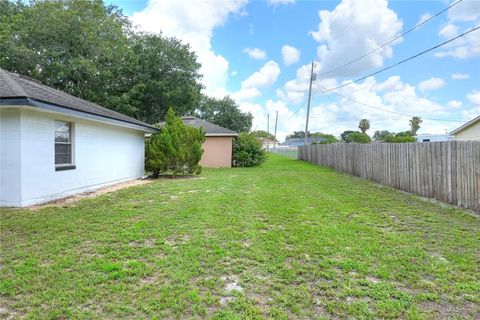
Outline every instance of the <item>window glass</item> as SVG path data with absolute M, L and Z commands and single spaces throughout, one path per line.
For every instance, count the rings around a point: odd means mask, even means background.
M 72 164 L 72 153 L 71 130 L 71 123 L 60 121 L 55 121 L 55 164 L 57 165 L 68 164 Z

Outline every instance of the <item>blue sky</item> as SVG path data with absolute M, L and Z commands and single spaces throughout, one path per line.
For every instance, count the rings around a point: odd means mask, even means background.
M 201 63 L 206 94 L 218 97 L 228 94 L 238 102 L 242 110 L 251 112 L 254 116 L 254 129 L 266 129 L 266 113 L 273 115 L 279 111 L 279 125 L 278 134 L 280 138 L 293 131 L 304 130 L 310 62 L 316 60 L 315 70 L 319 75 L 314 85 L 309 129 L 338 135 L 345 130 L 355 130 L 361 117 L 371 120 L 370 135 L 376 130 L 407 131 L 409 115 L 418 115 L 424 119 L 420 133 L 443 133 L 480 114 L 480 30 L 437 50 L 360 82 L 340 88 L 333 93 L 326 94 L 321 91 L 368 74 L 440 43 L 480 24 L 480 0 L 464 0 L 451 9 L 395 42 L 352 64 L 335 72 L 322 74 L 375 48 L 415 25 L 422 19 L 441 11 L 455 1 L 388 1 L 384 0 L 302 1 L 283 0 L 259 1 L 189 1 L 167 0 L 132 1 L 110 1 L 123 9 L 140 31 L 159 32 L 180 38 L 195 50 Z

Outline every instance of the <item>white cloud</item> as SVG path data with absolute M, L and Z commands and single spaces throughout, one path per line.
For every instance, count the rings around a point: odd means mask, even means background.
M 242 88 L 260 88 L 269 86 L 276 82 L 280 73 L 280 68 L 276 62 L 272 60 L 270 60 L 258 71 L 254 73 L 242 82 Z
M 372 135 L 375 130 L 386 130 L 397 132 L 409 130 L 409 121 L 410 115 L 417 115 L 425 119 L 419 133 L 443 134 L 447 130 L 451 131 L 461 123 L 433 121 L 425 118 L 449 118 L 453 108 L 459 108 L 461 102 L 453 100 L 445 105 L 440 104 L 419 95 L 416 86 L 403 82 L 399 76 L 393 76 L 382 82 L 377 82 L 375 78 L 371 77 L 360 83 L 353 84 L 338 90 L 338 93 L 348 98 L 335 96 L 330 103 L 324 96 L 318 95 L 314 96 L 310 113 L 310 130 L 338 135 L 346 130 L 357 130 L 359 120 L 363 118 L 369 119 L 371 123 L 371 128 L 368 133 Z M 305 130 L 306 105 L 295 114 L 294 113 L 300 105 L 293 105 L 281 100 L 267 100 L 264 105 L 248 103 L 241 104 L 242 110 L 249 111 L 255 116 L 253 128 L 266 130 L 266 114 L 270 113 L 270 128 L 273 133 L 274 113 L 279 110 L 278 130 L 277 135 L 281 141 L 286 135 L 295 131 Z M 476 103 L 480 103 L 480 92 L 473 90 L 468 97 Z M 471 116 L 480 109 L 480 105 L 470 110 L 464 116 Z M 408 114 L 408 116 L 399 115 L 394 113 Z
M 258 48 L 247 48 L 242 51 L 246 53 L 252 58 L 258 60 L 262 60 L 266 59 L 267 55 L 265 51 Z
M 475 90 L 473 91 L 467 95 L 467 99 L 475 106 L 476 106 L 480 107 L 480 91 L 477 91 Z
M 422 14 L 420 17 L 418 23 L 417 21 L 417 25 L 418 25 L 424 22 L 432 17 L 433 16 L 429 13 L 424 13 L 426 14 Z
M 239 103 L 246 102 L 252 99 L 261 95 L 260 88 L 268 87 L 276 82 L 280 74 L 280 68 L 276 62 L 272 60 L 270 60 L 261 68 L 242 81 L 240 90 L 231 94 L 232 98 Z
M 468 121 L 479 116 L 480 114 L 480 91 L 478 90 L 473 90 L 471 93 L 467 94 L 467 100 L 471 103 L 472 107 L 470 109 L 466 109 L 462 110 L 462 115 L 465 120 Z
M 450 39 L 455 36 L 468 30 L 477 25 L 480 20 L 480 1 L 476 0 L 465 0 L 448 10 L 448 17 L 449 23 L 439 31 L 439 36 L 445 39 Z M 460 59 L 465 59 L 480 56 L 480 32 L 475 31 L 444 46 L 442 51 L 434 53 L 434 56 L 441 58 L 448 57 L 452 57 Z M 461 31 L 459 25 L 465 26 Z M 468 26 L 468 22 L 472 22 L 470 26 Z
M 402 23 L 395 12 L 388 8 L 387 0 L 370 0 L 366 1 L 344 0 L 332 11 L 323 10 L 319 11 L 320 22 L 318 30 L 310 33 L 315 40 L 321 43 L 317 50 L 320 60 L 320 72 L 325 72 L 372 50 L 396 36 L 402 30 Z M 382 66 L 385 59 L 391 58 L 393 52 L 392 45 L 402 42 L 399 38 L 395 43 L 390 44 L 361 60 L 331 74 L 329 76 L 354 76 L 366 70 Z
M 438 89 L 444 86 L 445 86 L 445 84 L 444 80 L 440 78 L 432 77 L 432 78 L 420 82 L 418 86 L 419 89 L 423 92 L 434 90 Z
M 444 46 L 444 50 L 441 51 L 434 54 L 434 56 L 441 58 L 446 57 L 452 57 L 461 59 L 465 59 L 480 56 L 480 32 L 475 31 Z M 452 37 L 448 37 L 444 34 L 438 34 L 446 39 L 450 39 Z
M 459 34 L 458 32 L 459 28 L 455 25 L 451 24 L 448 24 L 442 28 L 439 32 L 439 36 L 440 36 L 447 39 L 455 37 Z
M 196 52 L 199 61 L 202 65 L 200 72 L 204 75 L 203 82 L 206 87 L 206 92 L 215 95 L 219 95 L 223 92 L 228 76 L 229 63 L 223 56 L 216 53 L 212 47 L 211 41 L 213 34 L 213 30 L 217 27 L 223 25 L 231 14 L 242 14 L 247 1 L 242 0 L 224 1 L 197 1 L 159 0 L 149 0 L 146 8 L 140 11 L 133 13 L 131 19 L 134 25 L 138 26 L 141 30 L 156 33 L 162 33 L 167 36 L 173 36 L 178 38 L 191 45 L 192 49 Z
M 454 109 L 458 109 L 462 107 L 462 105 L 463 105 L 461 101 L 456 100 L 452 100 L 447 102 L 447 107 Z
M 283 57 L 283 61 L 286 66 L 288 66 L 299 61 L 300 59 L 300 50 L 292 46 L 288 45 L 284 45 L 281 49 L 282 57 Z
M 448 10 L 448 18 L 453 21 L 473 21 L 477 20 L 480 16 L 480 1 L 476 0 L 465 0 Z M 458 0 L 451 0 L 452 3 Z
M 469 74 L 455 73 L 451 75 L 451 78 L 455 80 L 463 80 L 471 78 Z
M 287 4 L 291 4 L 295 3 L 295 0 L 267 0 L 267 4 L 273 6 L 275 6 Z
M 261 96 L 261 92 L 256 88 L 242 88 L 242 89 L 238 91 L 231 94 L 231 97 L 237 102 L 249 101 L 250 100 L 259 96 Z
M 235 76 L 239 73 L 235 70 L 232 70 L 230 74 L 231 76 Z

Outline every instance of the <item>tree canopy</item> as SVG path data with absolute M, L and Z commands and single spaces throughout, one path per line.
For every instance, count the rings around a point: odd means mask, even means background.
M 198 117 L 215 124 L 240 133 L 250 131 L 252 124 L 253 116 L 249 113 L 242 113 L 239 107 L 234 100 L 227 96 L 222 99 L 218 99 L 210 97 L 203 96 L 200 102 L 199 108 L 195 111 Z
M 388 141 L 386 140 L 393 136 L 396 134 L 386 130 L 381 130 L 379 131 L 375 131 L 374 135 L 373 136 L 373 140 L 376 141 Z
M 273 141 L 276 140 L 274 135 L 263 130 L 255 130 L 257 131 L 253 131 L 252 133 L 255 137 L 260 138 L 268 139 Z
M 358 127 L 364 135 L 366 132 L 366 131 L 370 129 L 370 123 L 368 119 L 361 119 Z
M 414 117 L 412 117 L 412 118 L 409 122 L 412 134 L 414 135 L 412 136 L 416 136 L 417 132 L 420 128 L 420 125 L 423 121 L 420 117 L 416 116 Z
M 193 112 L 200 99 L 201 83 L 200 66 L 195 55 L 188 46 L 176 39 L 152 34 L 134 33 L 128 18 L 117 7 L 105 4 L 100 0 L 85 1 L 67 0 L 57 1 L 32 1 L 29 6 L 18 2 L 0 1 L 1 26 L 0 31 L 0 68 L 26 75 L 38 80 L 47 85 L 84 99 L 150 123 L 155 123 L 164 119 L 168 106 L 172 106 L 179 115 Z

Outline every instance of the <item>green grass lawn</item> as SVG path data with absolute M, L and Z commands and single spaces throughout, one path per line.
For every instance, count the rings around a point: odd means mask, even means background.
M 48 206 L 38 210 L 1 209 L 0 214 L 0 317 L 103 319 L 132 318 L 183 319 L 187 318 L 244 319 L 271 318 L 275 319 L 388 318 L 425 319 L 480 318 L 480 217 L 467 211 L 439 204 L 313 165 L 271 154 L 267 163 L 258 168 L 204 170 L 199 179 L 161 180 L 59 207 Z

